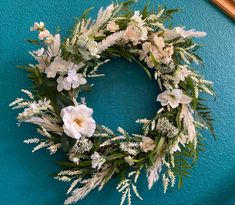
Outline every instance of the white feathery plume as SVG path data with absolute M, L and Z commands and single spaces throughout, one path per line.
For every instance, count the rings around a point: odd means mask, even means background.
M 182 109 L 180 115 L 180 120 L 183 121 L 184 126 L 187 130 L 190 143 L 191 142 L 193 142 L 195 137 L 196 137 L 196 132 L 193 118 L 191 109 L 187 106 L 189 105 L 182 105 Z
M 106 50 L 108 48 L 112 46 L 118 42 L 118 41 L 122 40 L 123 35 L 124 31 L 120 31 L 118 32 L 117 32 L 113 34 L 110 35 L 104 39 L 99 43 L 98 44 L 97 46 L 98 50 L 97 54 L 99 54 Z
M 32 123 L 40 126 L 45 128 L 46 130 L 50 131 L 55 132 L 61 135 L 63 131 L 63 128 L 56 124 L 50 121 L 46 118 L 42 117 L 32 117 L 32 118 L 25 120 L 25 122 Z
M 148 188 L 151 189 L 154 183 L 158 181 L 159 179 L 159 173 L 161 172 L 162 164 L 162 156 L 158 156 L 155 162 L 147 171 L 148 184 Z

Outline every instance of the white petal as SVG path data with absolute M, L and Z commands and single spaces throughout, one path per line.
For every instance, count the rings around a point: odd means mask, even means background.
M 187 104 L 191 102 L 193 100 L 191 98 L 186 95 L 182 95 L 181 100 L 180 98 L 180 103 L 183 104 Z

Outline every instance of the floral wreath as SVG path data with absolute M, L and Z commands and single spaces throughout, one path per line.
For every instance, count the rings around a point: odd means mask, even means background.
M 75 203 L 86 196 L 94 188 L 102 189 L 107 182 L 115 175 L 120 176 L 120 182 L 117 186 L 117 190 L 122 194 L 120 205 L 126 201 L 131 205 L 131 194 L 133 193 L 142 200 L 136 185 L 139 175 L 143 172 L 147 174 L 147 179 L 149 190 L 161 177 L 164 193 L 170 184 L 173 188 L 177 177 L 179 188 L 183 182 L 183 177 L 189 175 L 189 170 L 197 159 L 199 151 L 203 149 L 203 139 L 199 131 L 204 128 L 209 129 L 214 137 L 213 125 L 210 111 L 199 94 L 204 92 L 213 96 L 212 82 L 206 80 L 189 64 L 193 63 L 198 64 L 202 62 L 195 52 L 199 45 L 193 42 L 192 37 L 201 37 L 207 34 L 193 30 L 186 30 L 182 27 L 169 28 L 164 26 L 164 22 L 168 20 L 176 10 L 169 10 L 159 7 L 158 11 L 149 10 L 147 5 L 142 11 L 132 11 L 129 7 L 130 2 L 109 5 L 106 9 L 101 8 L 95 21 L 87 17 L 89 9 L 85 11 L 80 20 L 75 24 L 71 36 L 61 43 L 60 33 L 51 34 L 46 28 L 43 22 L 35 23 L 30 31 L 38 31 L 38 40 L 27 40 L 41 47 L 40 49 L 29 53 L 36 59 L 37 64 L 24 67 L 29 73 L 29 77 L 33 80 L 34 86 L 31 91 L 21 90 L 27 95 L 28 99 L 18 98 L 9 105 L 14 108 L 24 108 L 17 118 L 20 123 L 25 122 L 38 125 L 37 132 L 44 138 L 33 138 L 25 140 L 26 144 L 37 143 L 32 152 L 46 147 L 53 155 L 57 150 L 62 149 L 68 158 L 68 161 L 58 163 L 63 169 L 53 177 L 58 180 L 72 183 L 67 193 L 71 195 L 65 200 L 65 204 Z M 138 63 L 159 85 L 161 91 L 156 100 L 161 103 L 162 108 L 156 111 L 156 116 L 152 119 L 139 119 L 135 122 L 143 124 L 143 132 L 139 134 L 130 134 L 120 127 L 115 132 L 103 125 L 98 125 L 92 116 L 93 110 L 87 106 L 84 97 L 80 102 L 76 101 L 81 92 L 91 90 L 92 86 L 87 79 L 104 76 L 98 72 L 98 68 L 114 57 L 121 57 Z

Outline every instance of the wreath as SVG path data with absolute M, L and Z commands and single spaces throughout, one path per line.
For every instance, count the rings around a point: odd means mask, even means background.
M 29 77 L 33 80 L 33 86 L 30 90 L 21 90 L 28 95 L 27 99 L 18 98 L 10 104 L 14 109 L 21 108 L 25 109 L 17 116 L 19 123 L 25 122 L 37 125 L 37 132 L 44 137 L 38 138 L 31 138 L 23 141 L 28 144 L 37 143 L 32 152 L 46 147 L 53 155 L 61 148 L 69 160 L 57 162 L 63 168 L 53 178 L 65 182 L 72 182 L 68 191 L 69 197 L 65 200 L 65 204 L 75 203 L 86 196 L 90 191 L 97 187 L 100 191 L 108 181 L 115 175 L 120 176 L 120 182 L 117 186 L 117 191 L 122 194 L 120 205 L 126 201 L 131 205 L 131 196 L 133 192 L 137 198 L 142 199 L 137 190 L 137 181 L 140 173 L 146 173 L 149 190 L 161 178 L 164 192 L 178 180 L 178 187 L 182 186 L 184 176 L 189 176 L 189 170 L 198 158 L 198 154 L 203 148 L 203 138 L 199 130 L 209 129 L 214 137 L 213 125 L 210 110 L 206 105 L 203 98 L 199 97 L 200 93 L 214 95 L 211 81 L 206 80 L 192 67 L 202 61 L 195 52 L 200 45 L 193 42 L 192 37 L 205 37 L 206 33 L 193 30 L 187 30 L 183 27 L 167 27 L 164 23 L 171 18 L 172 14 L 177 11 L 159 7 L 158 11 L 148 9 L 147 4 L 142 11 L 133 11 L 129 6 L 130 2 L 110 4 L 107 8 L 99 10 L 96 20 L 87 17 L 90 9 L 86 10 L 80 19 L 76 22 L 71 35 L 62 42 L 59 33 L 51 34 L 43 22 L 35 22 L 30 31 L 38 31 L 38 39 L 28 41 L 42 48 L 29 53 L 36 59 L 37 64 L 24 67 L 29 73 Z M 114 132 L 106 126 L 98 124 L 92 116 L 94 110 L 88 107 L 85 100 L 82 96 L 83 92 L 91 91 L 93 85 L 88 82 L 90 78 L 103 76 L 99 71 L 100 67 L 114 57 L 122 57 L 132 62 L 138 63 L 150 77 L 158 83 L 161 92 L 156 99 L 162 106 L 156 113 L 154 119 L 139 119 L 135 122 L 142 124 L 143 132 L 139 134 L 130 134 L 120 127 Z

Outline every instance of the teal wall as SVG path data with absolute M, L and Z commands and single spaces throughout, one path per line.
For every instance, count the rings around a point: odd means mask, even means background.
M 85 9 L 91 6 L 95 7 L 92 13 L 93 17 L 100 7 L 109 4 L 110 0 L 21 0 L 0 0 L 0 126 L 1 130 L 0 135 L 0 205 L 51 205 L 63 203 L 68 185 L 55 181 L 47 175 L 59 169 L 54 163 L 55 160 L 63 158 L 61 154 L 50 157 L 46 150 L 31 154 L 31 147 L 21 143 L 25 138 L 32 137 L 37 135 L 34 128 L 28 125 L 22 125 L 20 128 L 16 127 L 16 111 L 11 111 L 8 107 L 8 103 L 21 94 L 19 89 L 26 88 L 31 84 L 23 71 L 16 69 L 15 66 L 34 62 L 27 51 L 34 48 L 26 43 L 24 39 L 31 38 L 36 34 L 29 33 L 29 27 L 36 21 L 42 21 L 46 22 L 48 29 L 52 30 L 59 25 L 63 36 L 67 35 L 69 28 L 73 25 L 74 17 L 78 16 Z M 166 6 L 174 8 L 182 8 L 182 13 L 175 15 L 174 22 L 180 25 L 184 25 L 188 28 L 196 28 L 207 32 L 208 36 L 198 41 L 206 45 L 199 52 L 205 62 L 205 68 L 200 68 L 207 78 L 215 82 L 215 87 L 217 94 L 216 100 L 210 99 L 208 104 L 212 107 L 218 139 L 216 143 L 206 132 L 206 151 L 192 171 L 191 177 L 185 181 L 184 186 L 179 192 L 176 188 L 170 190 L 164 195 L 160 183 L 154 186 L 152 190 L 148 192 L 144 176 L 142 176 L 139 185 L 144 201 L 133 200 L 134 205 L 197 205 L 235 205 L 235 37 L 235 24 L 206 0 L 165 0 Z M 140 68 L 123 60 L 115 60 L 103 67 L 103 71 L 107 74 L 106 78 L 94 80 L 95 86 L 94 93 L 87 95 L 88 104 L 94 108 L 96 121 L 101 122 L 114 129 L 120 124 L 130 132 L 138 132 L 139 128 L 133 123 L 137 117 L 151 117 L 158 106 L 155 100 L 158 90 L 156 85 L 148 79 Z M 115 205 L 119 203 L 120 195 L 116 193 L 114 186 L 117 181 L 113 180 L 102 192 L 93 191 L 86 199 L 77 204 L 84 205 Z M 137 7 L 141 7 L 145 2 L 141 1 Z

